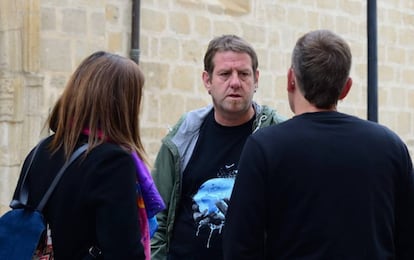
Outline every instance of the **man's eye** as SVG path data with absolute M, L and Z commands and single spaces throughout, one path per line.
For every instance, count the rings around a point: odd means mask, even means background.
M 242 78 L 248 78 L 250 75 L 250 73 L 246 72 L 243 72 L 239 73 L 239 76 Z

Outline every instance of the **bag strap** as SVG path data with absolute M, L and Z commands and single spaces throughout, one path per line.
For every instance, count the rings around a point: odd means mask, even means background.
M 89 144 L 84 144 L 78 148 L 71 156 L 69 160 L 65 163 L 59 171 L 46 192 L 36 209 L 37 211 L 41 212 L 57 185 L 63 175 L 64 172 L 71 163 L 75 160 L 87 149 L 88 145 Z
M 33 152 L 28 165 L 25 172 L 24 173 L 23 178 L 21 183 L 21 187 L 19 192 L 19 196 L 17 200 L 16 199 L 11 201 L 10 206 L 12 208 L 16 208 L 27 205 L 28 197 L 28 190 L 26 182 L 26 179 L 28 175 L 28 173 L 31 167 L 35 157 L 41 145 L 47 138 L 44 138 L 37 144 Z
M 41 212 L 61 178 L 64 172 L 70 164 L 80 156 L 87 148 L 89 144 L 85 144 L 76 149 L 75 151 L 71 156 L 68 161 L 64 164 L 55 177 L 52 182 L 45 194 L 36 208 L 36 210 Z M 38 150 L 41 145 L 45 140 L 44 139 L 36 146 L 22 180 L 19 196 L 17 200 L 13 200 L 10 204 L 10 208 L 16 208 L 28 205 L 27 204 L 29 191 L 27 185 L 28 185 L 26 181 L 28 174 Z

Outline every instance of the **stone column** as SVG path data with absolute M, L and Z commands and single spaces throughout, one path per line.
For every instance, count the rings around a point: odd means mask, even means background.
M 39 139 L 42 123 L 42 116 L 41 112 L 43 101 L 43 78 L 39 73 L 40 4 L 40 0 L 30 0 L 20 1 L 0 0 L 0 213 L 7 209 L 18 178 L 22 161 L 32 145 Z

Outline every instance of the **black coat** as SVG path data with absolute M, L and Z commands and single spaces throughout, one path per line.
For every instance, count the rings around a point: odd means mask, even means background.
M 82 156 L 69 166 L 44 209 L 44 215 L 51 227 L 54 252 L 56 259 L 81 259 L 92 245 L 97 246 L 101 249 L 105 259 L 144 259 L 144 251 L 140 239 L 140 234 L 136 196 L 136 167 L 130 154 L 117 145 L 109 143 L 105 143 L 92 150 L 86 158 Z M 50 141 L 50 137 L 39 149 L 29 173 L 28 180 L 30 194 L 28 202 L 29 206 L 36 207 L 54 177 L 64 162 L 62 150 L 52 155 L 46 147 Z M 22 171 L 26 170 L 32 151 L 25 160 Z M 14 197 L 18 194 L 21 180 L 20 176 Z

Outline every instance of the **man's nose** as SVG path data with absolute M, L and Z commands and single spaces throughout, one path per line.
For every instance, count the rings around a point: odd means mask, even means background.
M 232 72 L 230 79 L 230 87 L 240 87 L 241 83 L 238 72 L 236 71 L 234 72 Z

